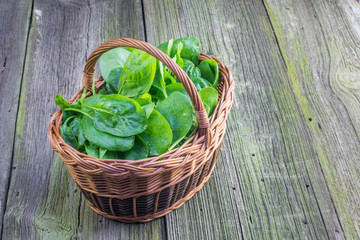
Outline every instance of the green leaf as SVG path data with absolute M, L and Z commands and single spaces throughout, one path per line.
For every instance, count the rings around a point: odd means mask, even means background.
M 83 123 L 82 118 L 86 117 L 84 115 L 83 117 L 79 118 L 81 117 L 77 117 L 81 120 L 80 121 L 78 124 L 78 146 L 80 147 L 84 146 L 84 145 L 86 141 L 84 134 L 82 123 L 82 121 Z
M 172 83 L 176 83 L 176 79 L 171 75 L 169 71 L 165 69 L 165 66 L 164 69 L 164 80 L 166 85 L 168 85 Z M 168 93 L 167 95 L 169 95 Z
M 121 152 L 115 151 L 111 151 L 107 150 L 105 154 L 103 155 L 102 159 L 119 159 L 123 158 L 120 156 L 122 155 Z
M 147 158 L 149 153 L 149 149 L 147 144 L 140 136 L 136 136 L 134 145 L 132 149 L 123 153 L 122 155 L 123 159 L 128 160 L 137 160 Z
M 97 94 L 93 95 L 89 97 L 84 99 L 82 103 L 86 105 L 92 106 L 96 105 L 99 100 L 100 99 L 102 95 L 100 94 Z
M 140 98 L 135 98 L 134 100 L 138 103 L 139 103 L 140 106 L 143 106 L 151 103 L 148 99 Z
M 83 104 L 85 107 L 94 110 L 94 123 L 97 130 L 117 136 L 121 137 L 125 137 L 132 136 L 138 134 L 142 132 L 146 129 L 147 123 L 147 119 L 146 114 L 139 104 L 135 100 L 119 95 L 116 94 L 112 95 L 105 95 L 100 98 L 96 105 L 92 106 Z
M 140 98 L 135 98 L 134 100 L 138 102 L 141 105 L 139 106 L 143 106 L 151 103 L 152 101 L 151 95 L 148 93 L 143 94 Z
M 190 79 L 193 81 L 193 82 L 197 90 L 198 91 L 199 91 L 204 88 L 213 86 L 210 84 L 212 83 L 210 83 L 206 80 L 200 77 L 194 77 Z
M 72 105 L 65 100 L 61 95 L 57 94 L 55 98 L 55 103 L 59 106 L 60 106 L 63 113 L 63 120 L 64 122 L 69 118 L 78 114 L 77 112 L 73 111 L 68 111 L 69 108 L 80 109 L 80 106 L 78 102 L 74 102 Z
M 163 115 L 169 123 L 173 134 L 173 138 L 172 142 L 174 143 L 183 138 L 187 134 L 191 127 L 194 114 L 194 110 L 191 102 L 189 98 L 183 94 L 177 91 L 171 93 L 168 97 L 157 106 L 157 111 Z
M 165 42 L 159 45 L 158 48 L 164 52 L 172 58 L 176 55 L 176 52 L 179 44 L 182 43 L 183 46 L 180 54 L 181 58 L 185 58 L 191 60 L 196 66 L 198 63 L 200 53 L 199 48 L 199 39 L 196 37 L 187 37 L 185 38 L 181 38 L 177 39 L 172 42 L 172 41 Z M 171 51 L 168 50 L 171 49 Z
M 181 42 L 177 45 L 176 52 L 176 53 L 174 57 L 173 58 L 174 61 L 182 68 L 183 68 L 183 60 L 181 56 L 181 52 L 183 47 L 183 44 Z
M 173 144 L 172 145 L 169 149 L 170 150 L 174 148 L 178 147 L 185 143 L 189 138 L 193 136 L 196 130 L 198 125 L 197 120 L 195 115 L 193 121 L 193 122 L 191 127 L 189 131 L 184 138 L 183 138 L 179 141 Z
M 156 71 L 153 83 L 150 90 L 153 94 L 152 95 L 157 99 L 165 99 L 167 96 L 167 94 L 165 89 L 166 85 L 164 77 L 164 68 L 163 64 L 158 60 L 157 61 Z
M 127 97 L 138 97 L 148 92 L 153 82 L 156 70 L 156 59 L 149 54 L 140 50 L 133 50 L 129 56 L 123 68 L 120 78 L 122 85 L 120 89 L 119 94 L 123 95 Z
M 85 150 L 87 155 L 97 158 L 99 158 L 99 149 L 98 147 L 91 144 L 88 144 L 88 141 L 86 145 L 85 143 Z
M 199 68 L 201 73 L 201 77 L 205 79 L 212 84 L 213 87 L 216 88 L 218 83 L 219 74 L 219 70 L 218 65 L 216 61 L 212 59 L 208 59 L 204 61 L 203 61 L 199 64 Z
M 110 72 L 108 76 L 108 80 L 106 82 L 107 91 L 113 94 L 114 94 L 118 93 L 121 87 L 121 83 L 120 78 L 122 71 L 122 67 L 117 67 L 119 68 L 114 69 Z
M 62 108 L 69 108 L 71 107 L 70 103 L 69 103 L 59 94 L 58 93 L 55 97 L 55 101 L 56 105 L 60 106 Z
M 210 116 L 215 108 L 218 102 L 218 91 L 215 89 L 211 87 L 206 87 L 208 88 L 204 88 L 199 91 L 199 94 L 205 107 L 209 107 L 206 110 L 208 114 L 208 116 Z M 205 105 L 206 103 L 206 106 Z
M 126 151 L 130 150 L 133 146 L 135 137 L 134 136 L 128 137 L 120 137 L 116 136 L 103 132 L 99 131 L 95 128 L 93 120 L 89 117 L 83 116 L 81 123 L 83 130 L 85 138 L 91 143 L 95 145 L 111 151 Z
M 77 118 L 73 119 L 74 120 L 70 122 L 69 126 L 76 137 L 78 136 L 79 132 L 79 122 L 81 121 L 81 117 L 75 117 Z
M 176 83 L 178 82 L 170 84 L 166 87 L 166 90 L 169 95 L 174 92 L 177 91 L 178 91 L 189 97 L 189 96 L 186 91 L 182 83 Z
M 103 159 L 103 158 L 107 151 L 107 149 L 100 147 L 99 150 L 99 158 L 102 159 Z
M 154 109 L 150 116 L 148 120 L 148 125 L 145 131 L 139 135 L 147 144 L 149 148 L 149 156 L 156 156 L 161 154 L 167 151 L 170 146 L 172 142 L 172 131 L 168 122 L 159 112 Z
M 76 116 L 73 116 L 69 118 L 64 122 L 64 124 L 60 126 L 59 130 L 60 134 L 64 140 L 67 144 L 74 148 L 77 148 L 78 142 L 77 144 L 77 139 L 71 128 L 68 125 L 69 121 L 73 119 Z
M 155 106 L 155 103 L 152 103 L 142 106 L 142 108 L 145 112 L 148 119 L 153 110 Z
M 110 83 L 111 81 L 111 85 L 117 86 L 116 81 L 119 82 L 120 78 L 120 74 L 125 63 L 127 59 L 130 54 L 130 51 L 126 50 L 125 48 L 119 47 L 114 49 L 113 49 L 106 52 L 100 57 L 99 62 L 101 74 L 105 81 L 105 82 Z
M 148 103 L 151 103 L 152 99 L 151 95 L 148 93 L 143 94 L 140 98 L 146 99 L 150 102 Z
M 183 69 L 187 74 L 190 78 L 196 77 L 200 77 L 201 76 L 200 69 L 198 67 L 197 68 L 193 62 L 185 58 L 183 60 Z

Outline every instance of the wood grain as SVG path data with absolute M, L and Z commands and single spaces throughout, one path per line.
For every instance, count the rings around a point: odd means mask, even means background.
M 14 139 L 14 135 L 19 102 L 20 86 L 22 78 L 25 53 L 27 42 L 27 34 L 29 29 L 31 8 L 32 4 L 31 1 L 6 1 L 0 0 L 0 7 L 0 75 L 0 121 L 1 125 L 0 130 L 0 151 L 2 156 L 0 163 L 0 235 L 1 237 L 3 215 L 6 205 L 7 192 L 9 183 Z M 16 165 L 12 166 L 15 170 Z
M 343 230 L 347 239 L 358 239 L 360 235 L 360 168 L 359 163 L 360 157 L 360 100 L 360 61 L 360 28 L 359 24 L 360 14 L 359 4 L 354 1 L 275 1 L 267 0 L 266 6 L 288 70 L 293 91 L 296 95 L 297 101 L 309 132 L 315 155 L 319 158 L 322 169 Z
M 231 0 L 220 1 L 164 0 L 119 0 L 88 1 L 74 0 L 5 1 L 0 0 L 0 137 L 2 157 L 0 164 L 0 225 L 1 239 L 342 239 L 359 239 L 360 231 L 360 179 L 359 155 L 360 151 L 359 78 L 360 7 L 354 1 L 268 0 L 241 1 Z M 236 95 L 221 153 L 212 178 L 201 191 L 179 209 L 160 219 L 144 224 L 125 224 L 105 219 L 91 210 L 62 162 L 49 146 L 47 132 L 50 115 L 58 108 L 54 103 L 54 97 L 58 92 L 68 100 L 81 85 L 82 70 L 88 55 L 104 41 L 119 37 L 129 37 L 147 41 L 156 45 L 168 39 L 194 35 L 200 38 L 202 52 L 219 57 L 233 72 L 236 83 Z
M 69 1 L 49 1 L 41 0 L 34 3 L 32 22 L 26 60 L 18 122 L 16 130 L 13 166 L 17 166 L 11 175 L 11 181 L 4 220 L 3 239 L 132 239 L 161 239 L 164 232 L 164 221 L 160 220 L 146 224 L 130 225 L 108 220 L 93 213 L 83 198 L 63 163 L 53 152 L 49 145 L 47 137 L 48 123 L 51 114 L 57 110 L 54 100 L 55 95 L 59 93 L 68 99 L 81 87 L 82 70 L 86 59 L 94 49 L 104 41 L 121 36 L 144 40 L 144 33 L 140 1 L 103 1 L 99 2 Z
M 169 39 L 191 35 L 200 36 L 201 51 L 217 56 L 233 71 L 236 84 L 236 96 L 231 114 L 228 120 L 228 128 L 223 147 L 213 178 L 197 195 L 178 210 L 166 216 L 168 238 L 173 239 L 278 239 L 325 239 L 344 238 L 320 165 L 320 158 L 317 154 L 317 147 L 307 126 L 308 119 L 304 118 L 285 63 L 263 3 L 258 1 L 144 1 L 148 42 L 158 43 Z

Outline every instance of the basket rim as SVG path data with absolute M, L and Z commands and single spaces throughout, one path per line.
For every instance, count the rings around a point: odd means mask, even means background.
M 206 147 L 205 136 L 199 136 L 199 126 L 195 131 L 193 136 L 180 146 L 164 153 L 158 156 L 150 157 L 144 159 L 136 160 L 112 159 L 99 159 L 80 152 L 69 145 L 65 142 L 59 132 L 59 128 L 62 121 L 62 112 L 60 108 L 52 116 L 50 120 L 48 136 L 53 150 L 57 152 L 62 152 L 73 157 L 73 158 L 81 161 L 91 169 L 95 170 L 94 165 L 110 170 L 111 173 L 117 174 L 127 171 L 121 167 L 126 166 L 127 170 L 131 165 L 136 172 L 146 172 L 152 174 L 157 171 L 158 168 L 164 168 L 167 164 L 167 160 L 172 160 L 183 153 L 182 151 L 191 150 L 192 146 L 194 149 L 191 151 L 195 152 Z M 220 106 L 226 103 L 230 105 L 230 110 L 233 100 L 234 82 L 231 71 L 219 59 L 200 52 L 199 62 L 208 59 L 212 59 L 216 61 L 219 67 L 219 78 L 223 83 L 223 88 L 221 92 L 217 89 L 219 93 L 219 100 L 217 105 L 214 110 L 213 114 L 209 117 L 210 133 L 213 131 L 214 124 L 221 115 L 219 111 Z M 83 86 L 69 101 L 71 104 L 79 98 L 83 92 L 84 88 Z M 177 164 L 173 162 L 173 167 L 165 167 L 169 170 L 179 167 L 189 160 L 189 158 L 185 158 Z M 104 82 L 104 81 L 101 75 L 94 85 L 98 91 Z M 92 95 L 91 91 L 87 91 L 86 98 Z M 163 164 L 156 166 L 150 163 L 156 163 L 162 162 Z M 224 118 L 226 119 L 229 111 L 226 111 Z M 139 173 L 143 176 L 147 173 Z M 151 168 L 151 173 L 149 171 Z

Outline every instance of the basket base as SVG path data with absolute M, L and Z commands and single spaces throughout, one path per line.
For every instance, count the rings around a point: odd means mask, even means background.
M 91 209 L 98 214 L 104 216 L 104 217 L 109 219 L 127 223 L 148 222 L 161 217 L 179 208 L 197 192 L 201 189 L 206 182 L 210 179 L 211 173 L 213 169 L 211 169 L 208 176 L 203 179 L 203 182 L 191 191 L 185 196 L 179 200 L 171 206 L 161 211 L 156 212 L 156 213 L 138 217 L 131 216 L 127 217 L 121 217 L 108 214 L 95 207 L 90 201 L 88 201 Z

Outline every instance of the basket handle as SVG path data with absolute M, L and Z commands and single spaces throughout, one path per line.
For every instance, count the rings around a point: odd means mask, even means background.
M 199 132 L 200 136 L 205 136 L 208 145 L 211 141 L 210 140 L 209 120 L 206 111 L 202 102 L 200 96 L 191 80 L 188 76 L 170 57 L 160 50 L 152 45 L 148 43 L 143 41 L 126 38 L 118 38 L 106 42 L 101 45 L 94 51 L 92 53 L 87 60 L 84 68 L 83 75 L 82 83 L 84 88 L 91 90 L 93 82 L 93 77 L 95 69 L 95 64 L 102 54 L 114 48 L 121 47 L 130 47 L 144 51 L 158 59 L 170 69 L 183 85 L 186 91 L 190 97 L 192 102 L 195 109 L 195 113 L 198 121 Z

